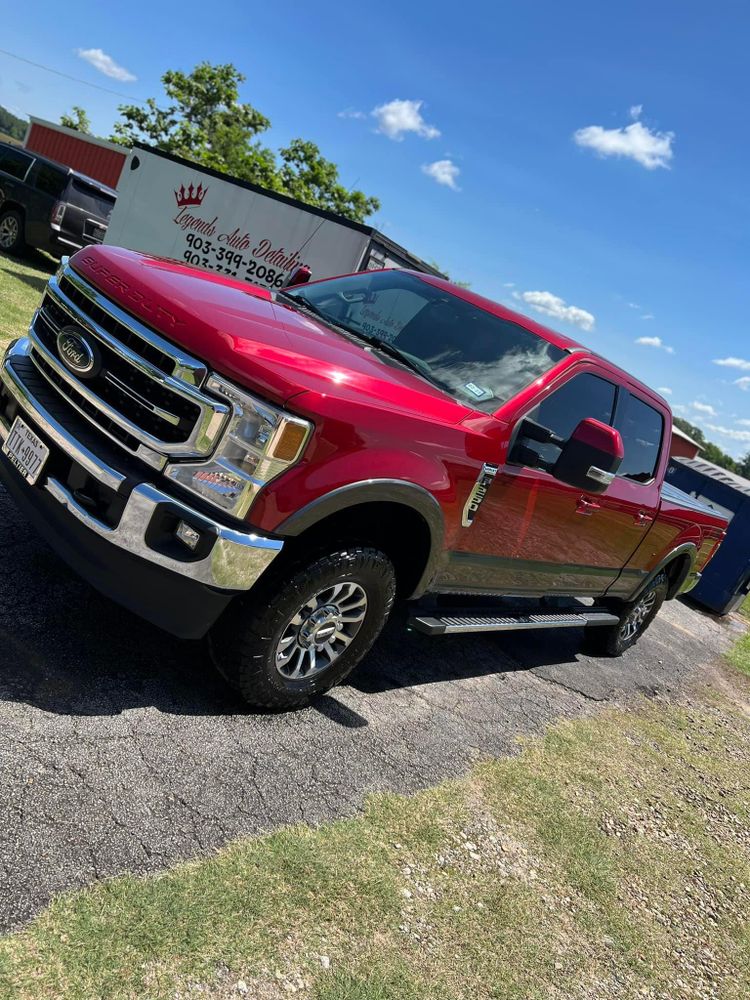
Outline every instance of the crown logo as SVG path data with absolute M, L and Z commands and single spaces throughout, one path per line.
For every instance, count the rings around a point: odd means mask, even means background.
M 208 188 L 204 187 L 199 183 L 196 189 L 191 182 L 187 189 L 182 184 L 179 189 L 174 191 L 175 196 L 178 207 L 193 206 L 191 205 L 200 206 L 207 192 Z

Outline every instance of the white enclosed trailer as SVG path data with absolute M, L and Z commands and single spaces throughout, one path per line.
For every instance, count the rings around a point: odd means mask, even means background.
M 437 275 L 438 271 L 372 228 L 359 223 L 141 144 L 132 149 L 117 188 L 117 201 L 108 226 L 105 243 L 186 262 L 270 288 L 284 286 L 298 267 L 308 266 L 315 280 L 355 271 L 388 267 L 405 267 Z

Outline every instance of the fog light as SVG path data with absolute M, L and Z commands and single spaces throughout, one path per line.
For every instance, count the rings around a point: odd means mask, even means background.
M 195 550 L 200 540 L 200 533 L 195 529 L 184 521 L 180 520 L 175 533 L 177 538 L 191 550 Z

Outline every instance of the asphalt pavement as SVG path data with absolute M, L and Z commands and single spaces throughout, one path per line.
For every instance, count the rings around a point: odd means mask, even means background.
M 589 658 L 580 654 L 581 633 L 576 630 L 437 638 L 408 633 L 395 620 L 350 681 L 305 710 L 283 715 L 253 713 L 242 706 L 211 668 L 203 644 L 178 641 L 112 604 L 74 575 L 36 536 L 0 487 L 0 931 L 22 925 L 57 893 L 125 872 L 148 873 L 213 851 L 231 839 L 299 821 L 314 823 L 357 811 L 370 791 L 411 792 L 460 773 L 481 756 L 513 753 L 519 736 L 539 732 L 557 719 L 577 716 L 639 696 L 673 696 L 731 643 L 742 627 L 732 620 L 717 621 L 679 602 L 669 603 L 639 645 L 619 660 Z

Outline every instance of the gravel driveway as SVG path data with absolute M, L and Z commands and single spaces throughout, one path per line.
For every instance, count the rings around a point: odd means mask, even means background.
M 294 821 L 314 822 L 353 812 L 369 791 L 412 791 L 459 773 L 478 756 L 511 752 L 519 735 L 537 732 L 550 722 L 643 694 L 670 695 L 729 645 L 741 625 L 715 621 L 677 602 L 669 603 L 640 645 L 620 660 L 596 660 L 579 655 L 580 633 L 574 630 L 498 636 L 431 638 L 405 632 L 395 621 L 350 682 L 305 711 L 284 715 L 252 714 L 242 709 L 210 667 L 202 644 L 177 641 L 112 604 L 74 576 L 35 535 L 0 488 L 0 846 L 0 930 L 18 926 L 46 904 L 52 894 L 123 872 L 154 872 L 177 861 L 213 851 L 229 839 Z

